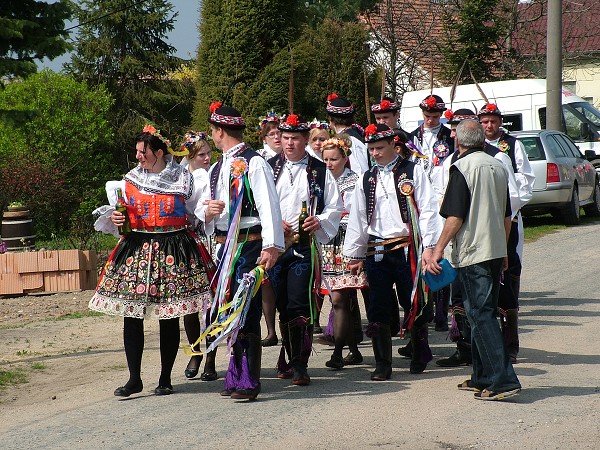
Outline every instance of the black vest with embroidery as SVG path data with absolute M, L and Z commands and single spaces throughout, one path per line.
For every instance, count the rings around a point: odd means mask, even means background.
M 496 148 L 506 154 L 511 160 L 512 165 L 514 173 L 518 172 L 516 161 L 515 152 L 516 142 L 516 138 L 507 134 L 503 132 L 498 142 L 498 146 L 492 146 L 486 142 L 485 148 L 490 147 Z M 505 151 L 501 148 L 503 147 L 502 142 L 504 141 L 509 148 Z
M 255 205 L 252 189 L 250 191 L 244 190 L 241 211 L 241 217 L 258 217 L 259 215 Z M 210 175 L 210 183 L 211 199 L 215 199 L 216 188 L 220 175 L 223 159 L 222 157 L 217 163 Z M 260 157 L 260 155 L 254 150 L 247 145 L 243 150 L 235 155 L 235 157 L 244 157 L 248 162 L 248 167 L 250 164 L 250 160 L 255 157 Z M 229 182 L 228 187 L 228 195 L 231 184 Z
M 444 140 L 448 146 L 449 150 L 449 154 L 451 154 L 455 151 L 454 144 L 454 140 L 451 136 L 451 130 L 442 124 L 437 136 L 436 141 L 440 139 Z M 423 143 L 423 127 L 420 126 L 410 134 L 418 139 L 419 143 Z
M 402 184 L 408 182 L 412 183 L 414 192 L 414 171 L 415 163 L 406 159 L 399 159 L 392 170 L 394 178 L 394 185 L 403 223 L 408 223 L 409 219 L 408 209 L 407 196 L 401 192 L 400 188 Z M 375 208 L 375 197 L 377 181 L 378 167 L 376 165 L 363 175 L 363 188 L 365 193 L 366 201 L 367 223 L 370 224 L 372 220 Z
M 317 197 L 316 214 L 320 214 L 323 210 L 325 205 L 324 201 L 325 183 L 327 169 L 325 164 L 317 159 L 309 155 L 306 171 L 307 180 L 309 185 L 309 189 L 311 197 L 308 204 L 312 203 L 312 198 Z M 283 170 L 286 160 L 282 151 L 282 153 L 269 159 L 268 162 L 273 169 L 274 175 L 274 181 L 276 186 Z

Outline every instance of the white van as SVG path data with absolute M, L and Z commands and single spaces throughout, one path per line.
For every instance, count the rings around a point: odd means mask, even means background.
M 546 129 L 546 79 L 523 79 L 484 83 L 479 85 L 489 101 L 497 104 L 504 117 L 504 128 L 510 131 L 533 130 Z M 588 102 L 567 90 L 562 89 L 563 131 L 573 139 L 584 154 L 586 150 L 593 150 L 598 157 L 592 162 L 596 167 L 600 167 L 600 112 Z M 431 93 L 438 95 L 446 102 L 446 106 L 454 111 L 460 108 L 468 108 L 476 112 L 486 103 L 475 84 L 457 86 L 452 104 L 450 106 L 450 87 L 427 90 L 406 92 L 403 97 L 400 118 L 401 126 L 410 133 L 421 124 L 423 119 L 419 103 Z

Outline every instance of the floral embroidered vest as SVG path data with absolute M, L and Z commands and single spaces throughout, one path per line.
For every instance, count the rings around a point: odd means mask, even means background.
M 187 224 L 187 219 L 185 205 L 185 198 L 181 195 L 177 194 L 155 193 L 146 194 L 142 192 L 130 182 L 125 182 L 125 195 L 127 203 L 127 213 L 132 229 L 150 229 L 156 227 L 179 227 L 184 228 Z

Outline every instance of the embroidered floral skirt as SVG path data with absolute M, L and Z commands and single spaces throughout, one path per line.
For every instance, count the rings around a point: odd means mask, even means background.
M 322 279 L 320 292 L 323 294 L 328 294 L 328 288 L 334 291 L 347 288 L 357 289 L 367 287 L 368 285 L 366 274 L 364 271 L 359 275 L 352 275 L 348 266 L 349 259 L 344 257 L 342 253 L 345 235 L 345 228 L 340 228 L 338 235 L 329 243 L 322 246 Z
M 197 245 L 193 237 L 185 230 L 166 233 L 150 233 L 132 232 L 120 240 L 110 256 L 100 280 L 95 294 L 88 305 L 90 309 L 108 314 L 137 318 L 151 317 L 161 319 L 169 319 L 201 311 L 211 302 L 211 295 L 208 280 Z

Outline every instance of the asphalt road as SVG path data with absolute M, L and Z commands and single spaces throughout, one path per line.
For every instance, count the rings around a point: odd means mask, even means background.
M 153 383 L 147 386 L 143 394 L 122 401 L 112 396 L 112 390 L 124 374 L 89 377 L 88 390 L 99 393 L 98 398 L 82 402 L 79 396 L 85 391 L 74 389 L 71 400 L 76 407 L 53 410 L 51 403 L 30 416 L 15 418 L 4 408 L 0 427 L 0 449 L 67 449 L 173 448 L 204 449 L 363 449 L 367 448 L 456 449 L 596 449 L 600 447 L 600 285 L 598 274 L 600 223 L 569 228 L 525 245 L 520 321 L 521 352 L 515 368 L 523 386 L 521 394 L 503 402 L 484 402 L 475 400 L 472 393 L 457 390 L 456 385 L 470 375 L 469 368 L 443 369 L 431 364 L 425 374 L 415 375 L 408 374 L 408 361 L 397 356 L 396 349 L 404 342 L 394 341 L 394 369 L 389 382 L 372 382 L 368 379 L 373 359 L 368 343 L 362 346 L 367 364 L 333 372 L 324 366 L 332 348 L 317 344 L 308 369 L 314 383 L 307 387 L 295 387 L 275 378 L 274 365 L 279 349 L 267 348 L 263 356 L 263 392 L 256 402 L 236 401 L 219 397 L 220 382 L 185 381 L 182 374 L 187 359 L 180 354 L 173 382 L 177 393 L 163 398 L 152 395 Z M 433 352 L 436 358 L 448 356 L 453 349 L 445 334 L 431 331 Z M 158 365 L 154 350 L 145 354 L 144 365 Z M 223 373 L 225 358 L 220 357 L 219 368 Z

